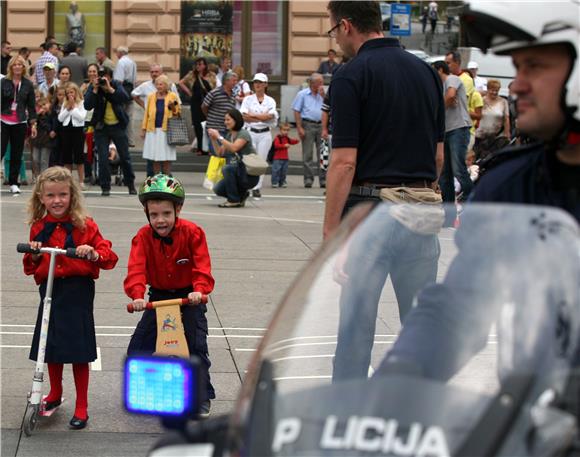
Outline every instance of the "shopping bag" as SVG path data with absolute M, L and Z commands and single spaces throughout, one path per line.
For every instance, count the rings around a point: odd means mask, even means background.
M 222 169 L 226 162 L 226 159 L 215 156 L 211 156 L 209 160 L 208 166 L 206 171 L 206 175 L 203 183 L 203 187 L 209 190 L 213 190 L 213 186 L 223 179 Z
M 167 139 L 168 145 L 173 146 L 177 146 L 188 145 L 191 143 L 191 139 L 189 137 L 188 127 L 185 119 L 180 116 L 175 116 L 167 119 Z

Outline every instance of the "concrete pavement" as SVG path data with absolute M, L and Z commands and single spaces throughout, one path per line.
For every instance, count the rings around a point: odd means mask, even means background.
M 25 207 L 30 194 L 30 186 L 22 186 L 23 194 L 13 198 L 4 186 L 0 197 L 2 250 L 0 345 L 1 365 L 1 456 L 143 456 L 162 431 L 156 419 L 130 416 L 123 411 L 121 399 L 122 364 L 129 338 L 140 316 L 128 314 L 124 308 L 128 301 L 122 289 L 131 237 L 147 222 L 137 198 L 126 193 L 126 188 L 113 186 L 111 198 L 100 197 L 100 188 L 93 186 L 85 195 L 88 209 L 99 225 L 104 236 L 113 242 L 113 247 L 121 260 L 113 271 L 104 271 L 96 282 L 95 317 L 100 358 L 92 364 L 89 392 L 89 425 L 84 431 L 69 431 L 67 424 L 74 410 L 75 393 L 70 364 L 64 368 L 64 405 L 50 418 L 44 419 L 32 437 L 27 438 L 19 431 L 26 407 L 26 396 L 31 386 L 34 364 L 27 358 L 39 301 L 38 292 L 32 278 L 23 274 L 20 254 L 15 251 L 16 243 L 28 240 Z M 202 188 L 203 173 L 179 173 L 188 194 L 182 216 L 200 224 L 206 231 L 216 283 L 208 308 L 210 356 L 213 364 L 211 374 L 218 397 L 212 404 L 212 414 L 221 414 L 231 410 L 251 355 L 278 302 L 288 286 L 321 243 L 321 228 L 324 200 L 321 188 L 303 189 L 301 176 L 290 176 L 288 189 L 272 189 L 265 185 L 261 200 L 249 199 L 245 208 L 222 209 L 216 206 L 223 200 Z M 144 172 L 137 172 L 138 181 L 144 179 Z M 48 392 L 48 381 L 43 391 Z

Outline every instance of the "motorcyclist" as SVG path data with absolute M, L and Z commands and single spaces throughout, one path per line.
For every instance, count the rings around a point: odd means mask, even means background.
M 580 221 L 580 84 L 578 57 L 580 37 L 580 4 L 572 0 L 549 5 L 530 2 L 523 9 L 520 3 L 474 0 L 466 6 L 463 16 L 463 26 L 471 45 L 484 49 L 491 48 L 496 54 L 511 55 L 517 74 L 511 87 L 517 96 L 518 128 L 523 132 L 538 139 L 535 143 L 498 152 L 483 163 L 483 173 L 469 201 L 544 205 L 562 208 Z M 491 277 L 463 278 L 456 267 L 465 261 L 477 262 L 478 258 L 469 252 L 469 243 L 462 244 L 461 228 L 466 230 L 471 221 L 467 219 L 468 208 L 457 236 L 459 253 L 444 282 L 424 289 L 418 297 L 418 306 L 409 314 L 399 337 L 377 371 L 377 375 L 403 367 L 416 373 L 440 380 L 449 380 L 481 347 L 488 335 L 470 335 L 474 345 L 459 348 L 452 345 L 459 335 L 470 334 L 470 318 L 488 313 L 491 324 L 498 312 L 475 295 L 486 290 L 478 281 L 503 280 L 489 271 Z M 447 357 L 444 364 L 436 354 L 443 351 L 455 352 L 457 357 Z M 481 244 L 484 240 L 472 240 L 471 246 Z M 463 296 L 458 297 L 456 291 L 459 286 Z M 537 270 L 541 265 L 529 265 Z M 489 282 L 486 287 L 495 287 Z

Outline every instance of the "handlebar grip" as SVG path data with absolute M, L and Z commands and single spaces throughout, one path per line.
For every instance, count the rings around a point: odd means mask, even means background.
M 134 312 L 134 308 L 133 303 L 129 303 L 127 306 L 127 310 L 129 313 L 133 313 Z
M 207 304 L 208 303 L 208 299 L 209 299 L 208 295 L 203 294 L 201 299 L 201 303 L 203 304 Z
M 80 259 L 83 258 L 76 255 L 76 248 L 67 248 L 66 251 L 66 255 L 67 257 Z
M 18 243 L 17 246 L 17 252 L 22 253 L 29 253 L 36 254 L 40 252 L 38 249 L 33 249 L 30 245 L 29 243 Z

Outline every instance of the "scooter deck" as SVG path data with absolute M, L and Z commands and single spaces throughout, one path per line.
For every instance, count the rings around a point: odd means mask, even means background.
M 155 308 L 157 321 L 157 333 L 156 350 L 155 354 L 181 357 L 185 358 L 189 357 L 189 351 L 184 333 L 184 329 L 181 317 L 180 305 L 174 305 Z
M 49 417 L 53 415 L 64 403 L 65 399 L 63 397 L 61 400 L 61 404 L 58 406 L 50 410 L 46 411 L 44 409 L 46 402 L 42 400 L 41 406 L 39 412 L 39 416 L 44 417 Z

